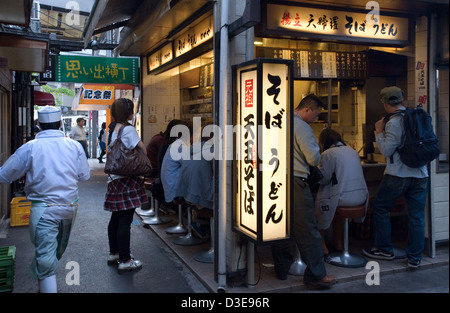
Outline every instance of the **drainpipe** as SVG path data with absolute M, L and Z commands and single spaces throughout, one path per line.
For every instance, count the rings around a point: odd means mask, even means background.
M 219 74 L 221 78 L 219 86 L 219 126 L 222 131 L 222 154 L 219 163 L 219 183 L 218 218 L 218 292 L 222 293 L 226 292 L 226 236 L 227 214 L 227 161 L 226 157 L 229 138 L 226 131 L 227 119 L 228 97 L 229 64 L 228 63 L 228 8 L 229 4 L 228 0 L 221 0 L 220 37 L 220 61 Z

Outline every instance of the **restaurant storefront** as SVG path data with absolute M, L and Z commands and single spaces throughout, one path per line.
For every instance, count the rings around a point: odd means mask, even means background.
M 338 1 L 332 6 L 323 6 L 320 1 L 308 2 L 295 1 L 291 2 L 261 1 L 261 20 L 251 29 L 234 38 L 230 42 L 235 51 L 230 50 L 230 61 L 232 65 L 243 61 L 233 56 L 247 50 L 244 44 L 239 47 L 235 42 L 254 42 L 254 55 L 247 54 L 245 58 L 269 58 L 294 60 L 294 108 L 306 94 L 313 93 L 320 97 L 327 106 L 312 127 L 317 138 L 323 127 L 330 127 L 341 134 L 345 143 L 359 152 L 371 199 L 375 195 L 387 162 L 376 146 L 374 135 L 374 124 L 386 114 L 379 100 L 380 89 L 394 85 L 400 87 L 406 94 L 405 105 L 411 108 L 421 104 L 432 116 L 441 144 L 441 157 L 429 164 L 430 188 L 426 210 L 426 255 L 433 257 L 437 244 L 448 242 L 448 138 L 442 124 L 447 118 L 445 114 L 448 103 L 448 87 L 443 85 L 448 81 L 448 34 L 446 41 L 440 31 L 447 26 L 448 14 L 439 14 L 434 7 L 394 6 L 381 2 L 371 2 L 373 6 L 365 7 L 366 2 L 350 7 Z M 393 232 L 401 226 L 399 241 L 406 241 L 406 206 L 400 202 L 391 214 Z M 436 42 L 442 42 L 447 52 Z M 230 102 L 228 107 L 235 107 Z
M 192 120 L 195 116 L 223 127 L 232 123 L 236 108 L 232 67 L 259 58 L 286 60 L 293 60 L 292 101 L 294 108 L 308 92 L 320 96 L 327 105 L 317 122 L 311 125 L 317 136 L 324 127 L 330 127 L 341 133 L 345 142 L 360 154 L 371 196 L 375 193 L 387 161 L 379 152 L 373 138 L 373 124 L 386 114 L 379 101 L 379 92 L 384 86 L 396 85 L 406 92 L 406 105 L 412 107 L 421 103 L 432 116 L 441 144 L 441 157 L 429 165 L 430 189 L 427 206 L 426 255 L 433 257 L 436 244 L 448 241 L 448 31 L 448 4 L 443 11 L 432 2 L 416 1 L 412 6 L 403 1 L 393 4 L 389 1 L 371 2 L 373 7 L 366 8 L 366 1 L 355 1 L 350 7 L 346 1 L 334 1 L 333 7 L 323 1 L 293 2 L 266 1 L 215 1 L 178 1 L 168 6 L 156 0 L 158 10 L 144 18 L 145 2 L 132 19 L 138 26 L 123 29 L 123 38 L 115 54 L 141 57 L 141 121 L 142 139 L 146 145 L 152 136 L 165 129 L 171 119 Z M 232 162 L 223 158 L 216 161 L 215 176 L 214 238 L 215 254 L 212 276 L 222 289 L 226 281 L 244 273 L 246 286 L 253 286 L 258 279 L 255 270 L 255 243 L 243 239 L 238 232 L 233 231 L 233 214 L 235 199 Z M 405 209 L 401 205 L 392 217 L 399 220 L 405 217 Z M 223 132 L 223 145 L 233 143 L 233 133 L 230 137 Z M 181 247 L 181 256 L 192 247 Z M 162 230 L 154 229 L 157 233 L 167 237 Z

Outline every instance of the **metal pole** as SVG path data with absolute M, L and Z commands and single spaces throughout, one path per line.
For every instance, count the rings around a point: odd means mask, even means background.
M 228 137 L 226 130 L 227 121 L 228 95 L 228 71 L 229 67 L 228 60 L 228 8 L 229 4 L 227 0 L 221 0 L 220 39 L 220 63 L 219 74 L 221 78 L 219 86 L 219 126 L 222 131 L 222 151 L 221 160 L 219 160 L 219 190 L 218 213 L 218 292 L 226 292 L 226 236 L 227 214 L 227 159 L 226 161 Z

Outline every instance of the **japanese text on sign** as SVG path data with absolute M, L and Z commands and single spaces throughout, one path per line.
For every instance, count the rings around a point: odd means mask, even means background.
M 117 58 L 95 57 L 62 55 L 56 56 L 57 60 L 57 73 L 55 81 L 62 82 L 102 83 L 131 84 L 136 84 L 139 82 L 138 77 L 139 71 L 138 67 L 139 63 L 137 58 Z
M 381 16 L 377 22 L 367 21 L 367 13 L 363 13 L 338 11 L 316 8 L 301 7 L 272 4 L 267 4 L 267 29 L 286 29 L 297 32 L 321 34 L 324 35 L 343 36 L 347 38 L 366 38 L 372 40 L 397 41 L 409 41 L 409 21 L 407 18 L 390 16 Z
M 263 78 L 262 83 L 263 97 L 263 112 L 264 124 L 261 130 L 262 139 L 261 143 L 262 147 L 262 196 L 263 200 L 262 204 L 263 224 L 263 240 L 282 238 L 286 237 L 287 227 L 286 209 L 287 203 L 287 161 L 288 157 L 287 150 L 286 141 L 279 138 L 288 138 L 287 110 L 289 110 L 287 92 L 288 94 L 285 65 L 266 63 L 263 66 Z
M 240 193 L 240 201 L 239 205 L 242 209 L 240 212 L 240 225 L 255 235 L 257 231 L 257 208 L 258 204 L 257 197 L 257 181 L 258 177 L 257 164 L 257 126 L 256 117 L 257 117 L 256 92 L 256 70 L 242 73 L 242 82 L 241 98 L 240 125 L 242 125 L 242 132 L 240 136 L 240 144 L 237 146 L 240 151 L 239 179 L 241 188 Z

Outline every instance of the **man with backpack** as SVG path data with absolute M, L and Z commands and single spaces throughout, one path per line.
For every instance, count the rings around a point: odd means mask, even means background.
M 376 142 L 381 153 L 388 159 L 385 171 L 378 191 L 372 203 L 372 210 L 374 225 L 374 247 L 363 249 L 363 253 L 370 258 L 389 260 L 394 260 L 393 247 L 391 239 L 391 228 L 389 211 L 394 207 L 394 203 L 400 196 L 404 196 L 407 204 L 408 214 L 408 241 L 406 251 L 409 267 L 416 268 L 420 266 L 425 237 L 425 208 L 428 186 L 428 174 L 426 164 L 418 167 L 410 167 L 402 162 L 398 149 L 404 146 L 406 134 L 405 129 L 405 117 L 413 110 L 407 109 L 403 106 L 403 91 L 395 86 L 382 88 L 380 95 L 381 100 L 388 115 L 375 123 L 375 132 Z M 424 110 L 421 114 L 427 114 Z

